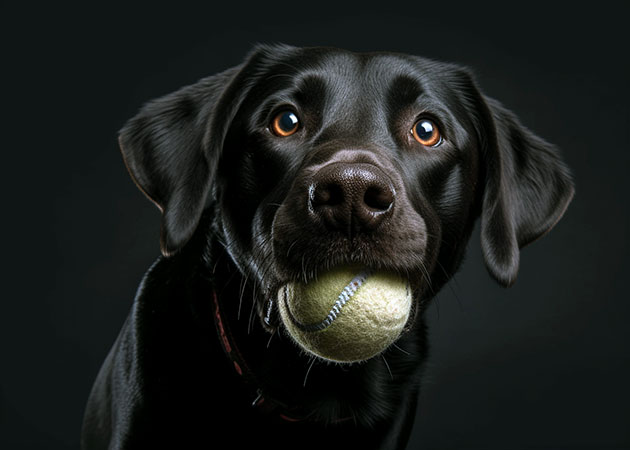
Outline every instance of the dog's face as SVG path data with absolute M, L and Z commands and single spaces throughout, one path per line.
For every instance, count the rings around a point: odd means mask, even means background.
M 518 270 L 519 248 L 545 233 L 559 220 L 574 192 L 569 175 L 554 149 L 521 126 L 511 113 L 481 94 L 465 69 L 416 57 L 388 53 L 358 54 L 337 49 L 277 47 L 258 47 L 242 65 L 148 104 L 121 132 L 120 142 L 126 162 L 139 187 L 163 210 L 162 249 L 166 255 L 178 251 L 194 233 L 203 210 L 209 206 L 214 209 L 213 236 L 221 241 L 242 273 L 259 288 L 258 310 L 264 323 L 273 328 L 274 316 L 267 303 L 285 282 L 312 279 L 322 270 L 350 263 L 402 273 L 411 282 L 418 302 L 429 299 L 458 268 L 476 218 L 482 216 L 482 247 L 489 272 L 500 284 L 511 285 Z

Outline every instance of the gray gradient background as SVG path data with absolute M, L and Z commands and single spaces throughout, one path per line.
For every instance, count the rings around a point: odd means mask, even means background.
M 85 400 L 97 371 L 125 319 L 141 276 L 158 254 L 159 213 L 138 191 L 126 173 L 116 143 L 116 132 L 143 102 L 238 63 L 255 42 L 283 42 L 295 45 L 329 45 L 358 50 L 394 50 L 472 66 L 484 91 L 515 111 L 529 128 L 560 147 L 576 178 L 576 196 L 564 218 L 551 233 L 522 252 L 521 269 L 517 285 L 507 290 L 494 285 L 483 267 L 476 230 L 463 268 L 427 311 L 432 348 L 410 449 L 491 448 L 630 448 L 630 380 L 628 268 L 629 85 L 628 12 L 601 2 L 558 8 L 550 2 L 503 6 L 417 3 L 346 6 L 340 4 L 275 2 L 253 7 L 234 2 L 220 8 L 207 6 L 144 7 L 29 6 L 19 11 L 2 5 L 3 112 L 2 169 L 2 285 L 0 321 L 0 449 L 76 449 Z

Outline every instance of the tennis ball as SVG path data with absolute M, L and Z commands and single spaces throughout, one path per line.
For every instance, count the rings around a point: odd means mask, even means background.
M 382 352 L 399 337 L 408 319 L 412 303 L 412 294 L 407 280 L 393 273 L 348 267 L 340 267 L 320 275 L 317 279 L 307 283 L 288 283 L 279 290 L 278 302 L 281 319 L 290 336 L 305 350 L 321 358 L 337 362 L 356 362 L 366 360 Z

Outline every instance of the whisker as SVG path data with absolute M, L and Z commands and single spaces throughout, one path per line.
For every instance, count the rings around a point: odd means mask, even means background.
M 308 377 L 308 376 L 317 358 L 313 357 L 309 366 L 306 373 L 303 384 L 303 388 L 304 386 L 305 388 Z
M 274 337 L 277 331 L 277 329 L 273 329 L 275 330 L 272 332 L 267 344 L 267 349 L 269 348 L 273 337 Z
M 434 296 L 435 292 L 433 288 L 430 275 L 424 263 L 425 262 L 420 261 L 420 269 L 422 272 L 429 288 L 432 294 L 433 294 Z
M 242 277 L 241 280 L 239 298 L 239 305 L 237 315 L 237 320 L 240 320 L 241 315 L 241 311 L 244 293 L 245 289 L 248 279 L 248 275 L 245 275 L 245 277 Z
M 249 335 L 253 329 L 254 317 L 254 312 L 256 308 L 257 303 L 255 298 L 254 296 L 254 292 L 252 289 L 252 305 L 250 311 L 249 319 L 248 324 L 248 329 L 247 334 Z
M 288 259 L 290 252 L 295 245 L 299 242 L 299 239 L 295 239 L 294 241 L 289 247 L 287 251 L 286 256 Z
M 390 375 L 391 380 L 392 380 L 393 382 L 394 378 L 389 365 L 386 360 L 384 355 L 382 354 L 381 356 Z
M 407 355 L 411 355 L 411 353 L 410 353 L 399 346 L 395 343 L 391 345 L 403 353 Z
M 449 289 L 455 298 L 461 311 L 464 309 L 463 304 L 457 292 L 453 286 L 453 284 L 460 290 L 459 282 L 458 284 L 456 273 L 449 277 L 449 274 L 440 262 L 436 261 L 439 267 L 449 281 L 446 283 Z

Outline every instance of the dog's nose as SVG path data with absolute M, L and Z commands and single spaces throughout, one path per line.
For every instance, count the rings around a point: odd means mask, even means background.
M 359 232 L 374 230 L 393 212 L 395 199 L 395 190 L 389 177 L 379 168 L 371 164 L 345 163 L 333 163 L 323 167 L 314 175 L 309 194 L 309 205 L 311 213 L 322 220 L 329 229 L 345 232 L 351 237 Z

